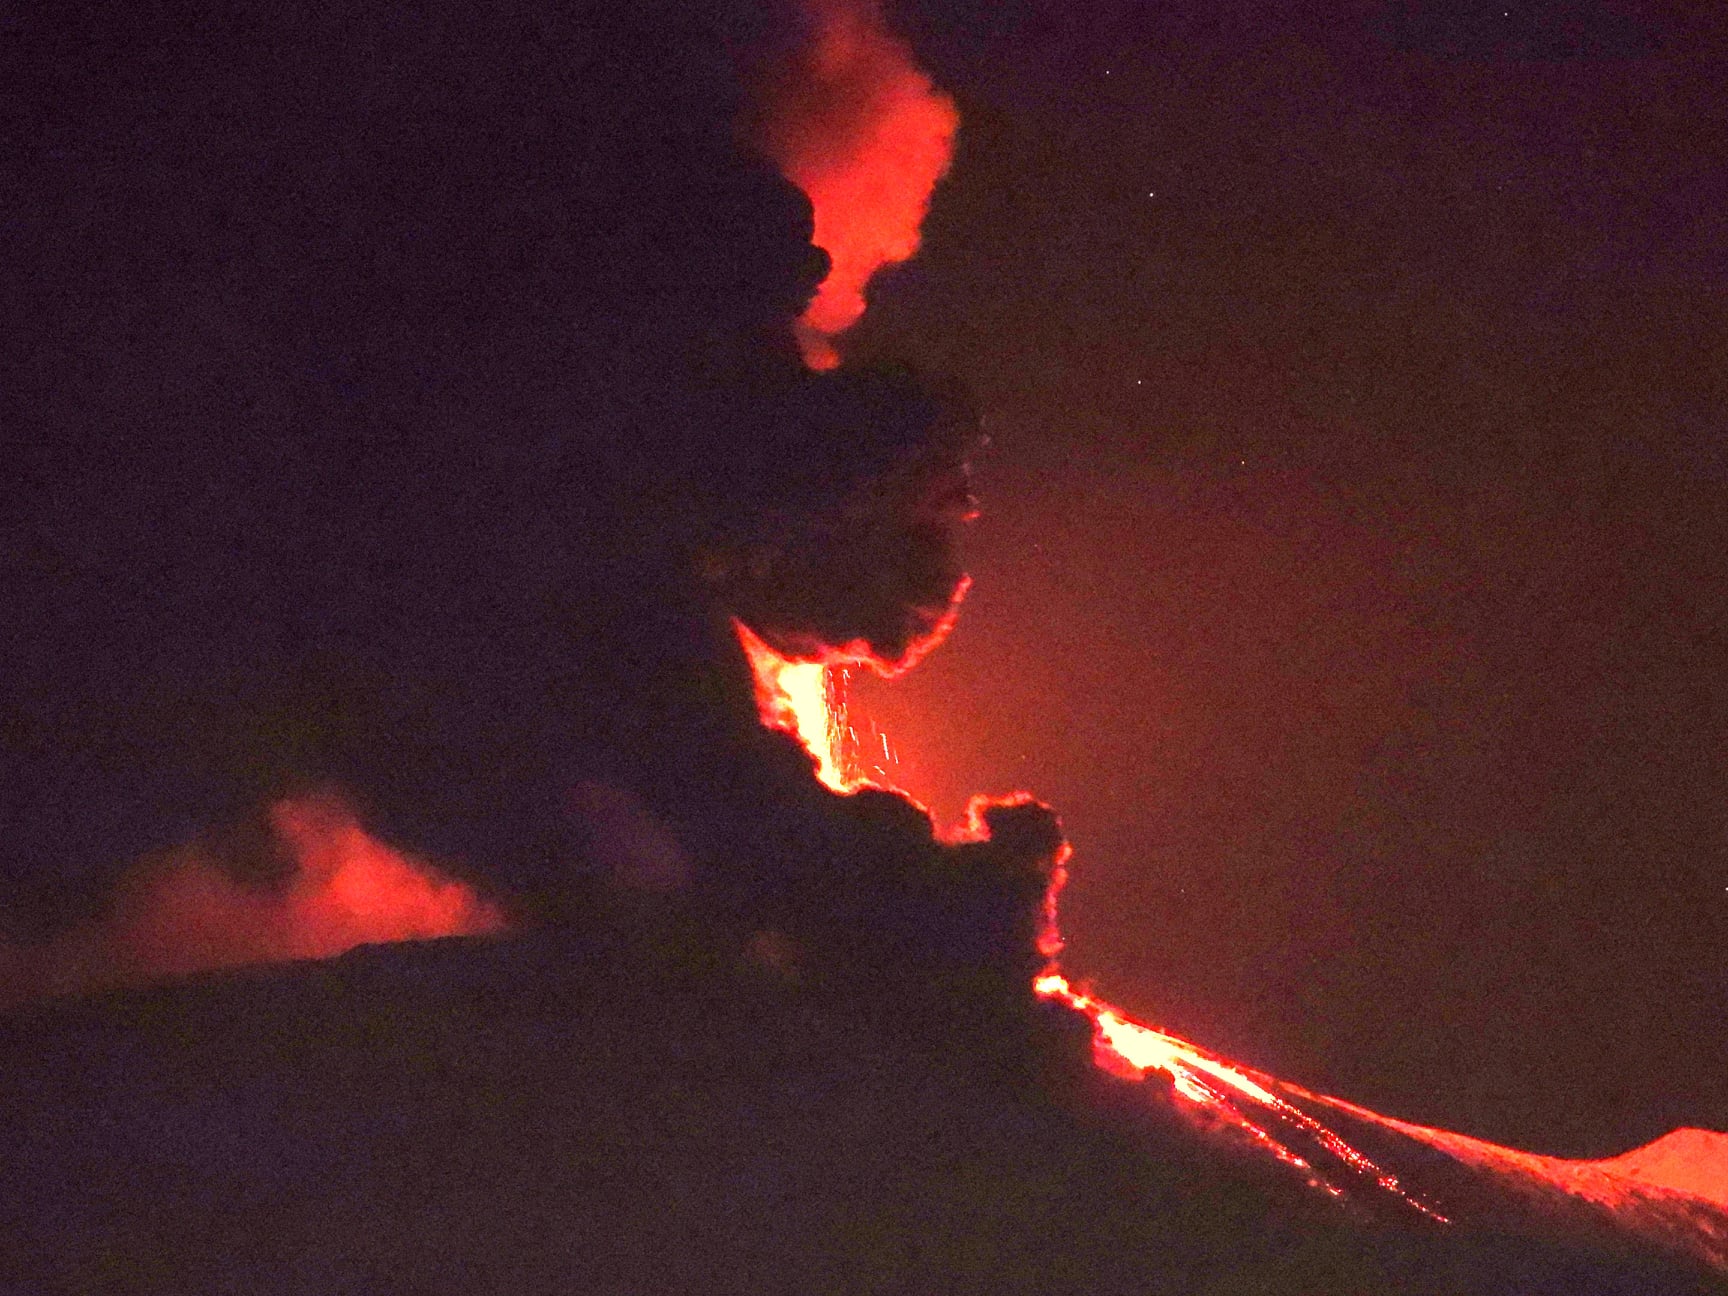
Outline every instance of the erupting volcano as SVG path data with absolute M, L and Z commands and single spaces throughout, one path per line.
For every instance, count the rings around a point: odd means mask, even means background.
M 848 699 L 848 671 L 897 678 L 949 637 L 971 582 L 960 560 L 982 418 L 956 383 L 839 348 L 878 269 L 907 261 L 953 153 L 958 111 L 871 0 L 725 6 L 528 5 L 494 16 L 446 0 L 350 13 L 96 4 L 0 21 L 0 84 L 24 87 L 34 149 L 19 157 L 1 335 L 20 347 L 0 424 L 31 431 L 0 577 L 18 632 L 0 638 L 0 818 L 7 943 L 0 946 L 0 1230 L 6 1291 L 556 1293 L 1230 1291 L 1696 1293 L 1728 1271 L 1728 1136 L 1686 1129 L 1618 1158 L 1569 1162 L 1389 1117 L 1265 1073 L 1137 1020 L 1065 966 L 1057 903 L 1077 859 L 1054 812 L 1026 792 L 973 798 L 965 823 L 944 829 L 897 777 L 891 739 Z
M 1453 1222 L 1435 1203 L 1450 1195 L 1458 1203 L 1444 1208 L 1479 1221 L 1522 1208 L 1543 1214 L 1603 1221 L 1728 1272 L 1728 1135 L 1681 1130 L 1645 1148 L 1597 1162 L 1544 1157 L 1393 1119 L 1241 1067 L 1180 1038 L 1139 1022 L 1091 994 L 1075 990 L 1060 971 L 1056 900 L 1065 872 L 1053 880 L 1040 950 L 1050 961 L 1034 982 L 1037 995 L 1082 1013 L 1093 1025 L 1095 1065 L 1112 1075 L 1143 1084 L 1160 1079 L 1175 1106 L 1209 1135 L 1285 1166 L 1310 1188 L 1332 1199 L 1383 1200 L 1439 1226 Z M 872 785 L 864 770 L 845 758 L 846 715 L 837 708 L 844 685 L 818 663 L 792 663 L 780 657 L 739 628 L 756 677 L 762 722 L 798 735 L 826 784 L 841 793 Z M 1387 1144 L 1387 1154 L 1417 1166 L 1415 1181 L 1434 1183 L 1437 1194 L 1404 1182 L 1319 1119 L 1314 1112 L 1345 1116 L 1360 1132 Z M 1417 1147 L 1442 1154 L 1445 1166 L 1411 1150 Z M 1462 1172 L 1472 1172 L 1484 1182 L 1466 1188 Z

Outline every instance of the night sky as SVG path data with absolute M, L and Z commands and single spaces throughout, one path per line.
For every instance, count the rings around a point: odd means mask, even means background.
M 1110 0 L 923 0 L 897 17 L 963 114 L 959 154 L 926 225 L 921 258 L 878 283 L 848 354 L 901 354 L 972 384 L 990 432 L 968 610 L 948 645 L 902 681 L 856 685 L 855 720 L 899 754 L 893 776 L 952 820 L 971 792 L 1031 788 L 1061 811 L 1078 853 L 1063 909 L 1070 968 L 1124 1006 L 1231 1056 L 1402 1117 L 1559 1154 L 1613 1153 L 1681 1124 L 1728 1129 L 1728 586 L 1724 585 L 1728 142 L 1721 91 L 1728 21 L 1630 3 L 1169 5 Z
M 1061 812 L 1077 852 L 1063 903 L 1067 970 L 1108 999 L 1223 1054 L 1391 1114 L 1553 1154 L 1603 1155 L 1690 1124 L 1728 1131 L 1728 19 L 1611 0 L 1338 6 L 1129 0 L 907 0 L 890 7 L 963 127 L 951 175 L 937 191 L 921 256 L 883 278 L 849 359 L 902 358 L 972 390 L 994 445 L 979 467 L 974 585 L 952 640 L 893 684 L 856 684 L 853 715 L 889 775 L 952 822 L 973 793 L 1030 790 Z M 25 881 L 96 902 L 79 869 L 128 859 L 213 822 L 298 762 L 371 800 L 381 836 L 540 882 L 565 839 L 540 836 L 576 770 L 664 795 L 696 825 L 781 832 L 762 857 L 803 865 L 807 836 L 760 812 L 798 754 L 733 760 L 765 739 L 725 619 L 707 616 L 685 558 L 902 449 L 893 421 L 859 416 L 809 460 L 773 453 L 750 401 L 716 412 L 664 377 L 663 356 L 723 325 L 742 340 L 800 300 L 811 268 L 800 212 L 725 171 L 734 206 L 717 205 L 711 153 L 733 107 L 708 54 L 651 30 L 626 58 L 574 78 L 549 40 L 535 74 L 568 97 L 578 148 L 544 121 L 505 28 L 451 24 L 449 82 L 393 72 L 340 113 L 265 41 L 221 78 L 187 75 L 157 121 L 154 49 L 112 29 L 125 80 L 76 81 L 107 49 L 0 12 L 1 54 L 41 37 L 67 57 L 16 79 L 32 148 L 20 173 L 47 197 L 0 222 L 25 270 L 2 285 L 9 331 L 53 364 L 0 381 L 57 432 L 10 462 L 74 558 L 7 544 L 39 602 L 0 642 L 53 761 L 8 747 L 8 792 L 36 788 L 4 877 L 8 916 Z M 575 729 L 541 697 L 549 658 L 585 708 Z M 792 352 L 754 356 L 753 379 L 804 389 Z M 689 140 L 669 150 L 661 126 L 695 102 Z M 256 111 L 282 138 L 254 165 Z

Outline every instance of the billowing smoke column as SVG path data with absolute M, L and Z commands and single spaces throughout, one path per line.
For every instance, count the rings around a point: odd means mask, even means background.
M 943 636 L 965 584 L 952 541 L 971 508 L 964 462 L 977 437 L 970 417 L 902 369 L 813 375 L 798 364 L 792 320 L 808 306 L 806 350 L 856 320 L 870 273 L 912 253 L 931 189 L 948 164 L 956 115 L 868 4 L 812 4 L 759 70 L 754 109 L 702 14 L 549 4 L 516 22 L 474 23 L 464 5 L 436 2 L 402 21 L 326 19 L 288 31 L 265 10 L 232 27 L 183 11 L 33 13 L 9 68 L 61 147 L 27 154 L 16 260 L 27 272 L 0 331 L 35 362 L 14 424 L 39 431 L 41 488 L 6 523 L 5 601 L 31 630 L 0 659 L 1 874 L 41 901 L 56 942 L 7 934 L 7 997 L 127 983 L 217 966 L 336 953 L 362 941 L 466 933 L 577 906 L 559 891 L 615 797 L 677 821 L 750 745 L 734 732 L 734 683 L 706 629 L 715 607 L 746 621 L 787 660 L 905 667 Z M 187 837 L 273 803 L 271 865 L 235 864 L 229 842 Z M 105 83 L 129 86 L 153 125 L 117 171 L 81 165 L 121 129 Z M 815 197 L 815 243 L 803 198 L 736 141 L 742 127 Z M 341 788 L 344 806 L 295 799 L 303 786 Z M 543 683 L 556 675 L 572 714 L 552 717 Z
M 776 483 L 773 494 L 796 505 L 769 504 L 751 523 L 748 536 L 713 573 L 714 593 L 768 646 L 789 661 L 864 664 L 888 675 L 910 667 L 946 637 L 968 585 L 957 543 L 959 531 L 976 514 L 968 460 L 979 442 L 976 419 L 963 399 L 938 393 L 905 369 L 845 370 L 807 376 L 784 417 L 783 441 L 769 443 L 759 477 Z
M 830 339 L 854 325 L 865 310 L 865 286 L 879 268 L 908 260 L 919 248 L 921 226 L 934 187 L 949 169 L 959 117 L 954 104 L 917 65 L 908 46 L 886 27 L 878 0 L 801 0 L 802 31 L 795 46 L 765 67 L 759 83 L 753 134 L 759 145 L 811 199 L 815 208 L 815 242 L 831 255 L 834 267 L 800 322 L 800 344 L 813 367 L 830 368 L 839 362 Z
M 948 537 L 954 522 L 974 515 L 967 477 L 968 436 L 954 437 L 955 410 L 930 407 L 919 423 L 925 450 L 882 474 L 843 510 L 848 522 L 783 535 L 767 550 L 774 558 L 770 598 L 744 587 L 734 591 L 733 604 L 756 629 L 739 622 L 739 638 L 751 665 L 763 723 L 798 736 L 817 761 L 817 775 L 831 790 L 848 791 L 867 781 L 845 758 L 844 666 L 860 662 L 885 675 L 907 669 L 946 637 L 968 585 Z M 753 101 L 745 123 L 749 137 L 812 202 L 814 243 L 829 256 L 831 269 L 794 327 L 805 362 L 826 371 L 840 364 L 832 339 L 856 323 L 866 309 L 865 289 L 876 271 L 914 256 L 934 187 L 950 167 L 959 117 L 954 104 L 917 64 L 909 46 L 887 27 L 879 0 L 798 0 L 793 34 L 778 52 L 757 65 Z M 856 605 L 887 584 L 894 588 L 882 611 L 839 617 L 818 607 L 841 599 Z M 850 638 L 821 630 L 840 619 L 874 624 L 879 632 Z M 798 615 L 781 619 L 763 604 L 795 605 Z M 852 571 L 842 572 L 835 553 L 845 553 Z

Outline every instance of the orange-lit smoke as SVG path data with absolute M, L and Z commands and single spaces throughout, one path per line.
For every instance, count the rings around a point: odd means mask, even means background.
M 268 810 L 270 834 L 295 867 L 283 884 L 271 887 L 243 885 L 220 866 L 209 849 L 195 842 L 140 865 L 124 883 L 106 920 L 40 945 L 0 947 L 0 1008 L 38 999 L 152 982 L 208 970 L 297 959 L 333 957 L 363 944 L 495 932 L 503 927 L 502 915 L 466 886 L 367 834 L 346 807 L 332 797 L 307 797 L 274 803 Z
M 800 322 L 800 344 L 811 367 L 829 369 L 839 362 L 830 339 L 853 325 L 865 311 L 865 285 L 880 267 L 909 259 L 919 248 L 920 229 L 933 189 L 949 168 L 959 118 L 954 104 L 917 65 L 908 46 L 887 29 L 877 0 L 801 0 L 805 38 L 761 77 L 754 128 L 755 141 L 812 201 L 815 213 L 815 243 L 831 255 L 833 268 Z

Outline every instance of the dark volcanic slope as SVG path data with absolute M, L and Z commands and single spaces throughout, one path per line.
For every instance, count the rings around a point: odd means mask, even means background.
M 685 944 L 602 954 L 565 938 L 375 947 L 333 962 L 238 975 L 49 1010 L 8 1024 L 0 1044 L 1 1291 L 461 1293 L 679 1292 L 1696 1292 L 1707 1285 L 1640 1259 L 1522 1238 L 1378 1219 L 1251 1166 L 1171 1116 L 1151 1085 L 1129 1085 L 1092 1070 L 1065 1014 L 975 1030 L 945 1006 L 967 1002 L 959 985 L 913 1003 L 799 988 L 760 966 Z

